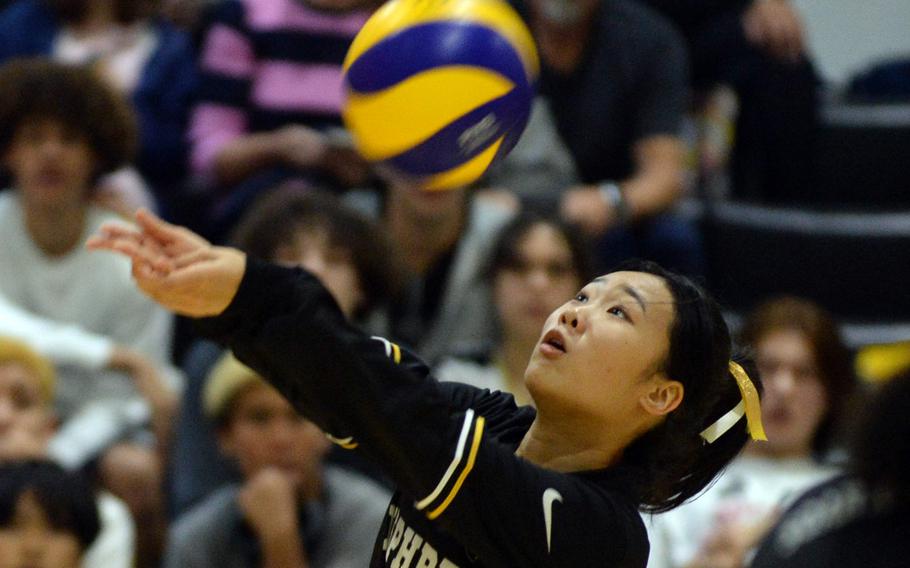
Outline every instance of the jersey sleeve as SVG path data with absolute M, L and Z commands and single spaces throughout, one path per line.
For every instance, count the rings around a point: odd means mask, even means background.
M 667 24 L 654 30 L 654 36 L 642 57 L 646 58 L 638 84 L 637 99 L 633 120 L 633 135 L 636 142 L 652 137 L 664 135 L 680 136 L 683 122 L 689 105 L 689 63 L 685 45 L 680 35 Z
M 404 495 L 413 498 L 413 505 L 490 566 L 536 566 L 627 565 L 616 560 L 638 555 L 645 531 L 631 499 L 587 481 L 583 475 L 567 475 L 541 468 L 514 455 L 513 447 L 488 434 L 492 430 L 508 429 L 508 421 L 520 415 L 509 398 L 463 385 L 442 385 L 428 376 L 428 367 L 391 341 L 366 335 L 349 325 L 319 281 L 303 271 L 272 266 L 250 259 L 237 296 L 222 316 L 202 321 L 203 331 L 231 347 L 238 358 L 262 374 L 299 410 L 344 447 L 355 448 L 384 467 Z

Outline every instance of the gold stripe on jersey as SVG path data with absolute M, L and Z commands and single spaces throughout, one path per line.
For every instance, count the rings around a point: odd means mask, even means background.
M 372 336 L 371 339 L 379 341 L 384 344 L 386 356 L 393 360 L 396 364 L 400 364 L 402 356 L 401 347 L 385 338 L 378 336 Z
M 474 423 L 474 410 L 468 409 L 465 414 L 462 428 L 456 446 L 453 458 L 438 484 L 428 496 L 416 503 L 416 509 L 421 510 L 426 508 L 436 500 L 440 496 L 461 463 L 467 441 L 471 428 Z
M 472 470 L 475 462 L 483 432 L 485 421 L 483 417 L 478 417 L 475 424 L 473 441 L 467 462 L 451 491 L 441 505 L 427 515 L 430 520 L 434 520 L 444 512 L 458 493 L 467 476 Z
M 336 438 L 330 434 L 326 433 L 326 437 L 333 443 L 345 449 L 352 450 L 358 447 L 359 444 L 351 437 L 343 438 Z

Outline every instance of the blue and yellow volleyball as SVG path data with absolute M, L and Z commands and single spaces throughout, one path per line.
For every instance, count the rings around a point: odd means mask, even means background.
M 512 150 L 526 125 L 531 109 L 539 67 L 535 43 L 518 14 L 502 0 L 390 0 L 371 16 L 352 43 L 344 63 L 345 83 L 344 121 L 363 157 L 417 181 L 425 190 L 460 188 L 477 180 L 491 165 Z

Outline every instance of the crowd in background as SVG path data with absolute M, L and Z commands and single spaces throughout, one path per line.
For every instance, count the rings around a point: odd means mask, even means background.
M 376 171 L 358 155 L 342 125 L 342 61 L 351 41 L 378 3 L 374 0 L 10 0 L 0 3 L 0 281 L 0 566 L 113 567 L 366 567 L 391 494 L 386 476 L 301 416 L 265 381 L 216 344 L 196 339 L 191 323 L 166 313 L 134 289 L 127 260 L 83 249 L 84 240 L 108 220 L 126 221 L 141 206 L 258 258 L 307 269 L 320 278 L 352 323 L 414 349 L 444 379 L 512 393 L 519 404 L 533 404 L 522 375 L 545 318 L 591 278 L 643 257 L 710 283 L 708 236 L 678 204 L 714 198 L 702 189 L 720 176 L 728 180 L 727 198 L 763 204 L 787 203 L 816 184 L 820 91 L 799 14 L 788 0 L 513 0 L 537 42 L 542 68 L 529 126 L 514 151 L 474 186 L 432 193 L 393 171 Z M 765 387 L 762 412 L 769 442 L 753 442 L 697 501 L 645 520 L 652 544 L 650 567 L 700 568 L 801 565 L 804 547 L 862 546 L 888 521 L 906 534 L 907 482 L 908 376 L 897 376 L 883 393 L 858 374 L 831 307 L 781 291 L 778 297 L 758 299 L 739 327 L 739 347 L 753 358 Z M 829 514 L 836 520 L 809 536 L 798 515 Z M 910 360 L 900 346 L 886 351 L 895 377 Z M 888 559 L 906 539 L 893 539 L 876 549 Z

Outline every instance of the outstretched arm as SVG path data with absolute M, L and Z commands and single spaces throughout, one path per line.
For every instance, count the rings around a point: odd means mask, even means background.
M 294 406 L 346 448 L 358 447 L 362 454 L 384 467 L 406 497 L 400 501 L 439 524 L 490 566 L 587 566 L 601 563 L 619 565 L 643 554 L 644 528 L 624 485 L 589 483 L 589 475 L 573 476 L 546 470 L 515 456 L 503 439 L 524 435 L 534 413 L 517 410 L 509 396 L 430 380 L 426 366 L 391 341 L 367 336 L 349 324 L 325 288 L 310 273 L 247 260 L 237 251 L 212 246 L 192 234 L 143 214 L 139 220 L 141 230 L 107 229 L 91 246 L 130 255 L 139 285 L 162 304 L 193 316 L 218 315 L 199 323 L 207 334 L 229 345 L 237 356 L 272 383 Z M 407 547 L 390 536 L 388 554 L 405 556 Z M 554 499 L 558 501 L 559 525 L 551 526 Z
M 187 229 L 169 224 L 146 210 L 140 210 L 136 216 L 138 229 L 115 223 L 105 224 L 97 235 L 88 240 L 87 247 L 94 250 L 108 250 L 126 255 L 132 259 L 132 274 L 141 290 L 161 305 L 175 312 L 192 317 L 212 316 L 221 313 L 230 303 L 237 291 L 245 269 L 246 259 L 243 253 L 235 249 L 213 246 L 204 239 Z

